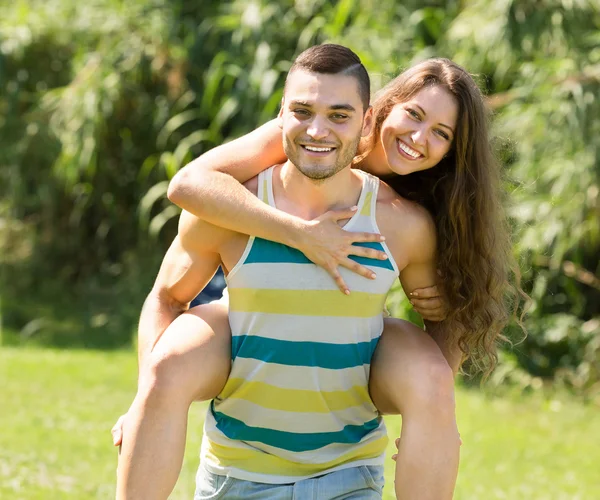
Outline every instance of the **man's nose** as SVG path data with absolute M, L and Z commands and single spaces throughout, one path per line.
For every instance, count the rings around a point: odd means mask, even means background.
M 315 116 L 309 125 L 307 129 L 307 134 L 312 138 L 316 140 L 321 140 L 327 137 L 329 133 L 329 129 L 327 125 L 326 120 L 320 117 Z

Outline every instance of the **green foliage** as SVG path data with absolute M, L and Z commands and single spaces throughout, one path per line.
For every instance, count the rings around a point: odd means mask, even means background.
M 600 203 L 600 101 L 600 9 L 594 0 L 427 1 L 313 0 L 198 2 L 155 0 L 100 0 L 86 4 L 72 0 L 17 1 L 0 6 L 0 264 L 3 268 L 0 290 L 5 325 L 29 338 L 64 345 L 119 345 L 129 340 L 142 299 L 175 228 L 176 209 L 165 200 L 167 182 L 180 167 L 207 150 L 247 131 L 277 114 L 285 75 L 295 55 L 312 44 L 333 41 L 351 46 L 363 59 L 377 88 L 415 61 L 434 56 L 450 57 L 476 74 L 494 112 L 494 130 L 505 171 L 508 208 L 515 231 L 515 249 L 523 274 L 523 286 L 534 300 L 526 318 L 528 338 L 505 352 L 495 379 L 532 387 L 543 378 L 554 379 L 592 395 L 600 391 Z M 417 320 L 408 303 L 398 294 L 390 298 L 394 313 Z M 522 337 L 515 325 L 507 332 L 516 342 Z

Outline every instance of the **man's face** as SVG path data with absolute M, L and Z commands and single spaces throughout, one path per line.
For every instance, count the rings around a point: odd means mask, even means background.
M 369 132 L 371 120 L 371 110 L 365 116 L 359 92 L 357 80 L 353 77 L 340 74 L 322 74 L 301 70 L 296 70 L 288 77 L 282 106 L 279 117 L 283 133 L 284 150 L 288 158 L 299 171 L 307 177 L 314 180 L 328 179 L 349 165 L 356 154 L 360 138 Z

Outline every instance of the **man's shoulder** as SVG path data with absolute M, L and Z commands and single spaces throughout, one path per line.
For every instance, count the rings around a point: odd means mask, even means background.
M 430 213 L 422 206 L 415 202 L 406 199 L 397 194 L 391 187 L 381 181 L 377 199 L 377 222 L 382 235 L 384 235 L 393 254 L 398 252 L 405 256 L 422 254 L 429 255 L 435 251 L 436 241 L 436 229 L 434 220 Z
M 178 233 L 178 237 L 183 247 L 190 251 L 203 252 L 209 251 L 218 253 L 222 245 L 233 237 L 236 233 L 227 229 L 214 225 L 197 217 L 189 212 L 183 210 L 179 220 Z

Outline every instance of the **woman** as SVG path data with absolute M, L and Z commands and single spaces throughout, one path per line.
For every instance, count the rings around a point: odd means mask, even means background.
M 484 102 L 476 83 L 462 68 L 446 59 L 432 59 L 417 65 L 400 75 L 375 96 L 373 131 L 362 145 L 355 165 L 382 178 L 402 196 L 428 208 L 436 224 L 441 295 L 446 306 L 447 320 L 439 324 L 426 322 L 429 336 L 406 322 L 388 318 L 372 364 L 370 388 L 373 401 L 382 413 L 402 413 L 403 426 L 397 458 L 396 491 L 398 498 L 451 498 L 456 477 L 459 443 L 454 415 L 453 372 L 468 357 L 476 368 L 491 370 L 496 361 L 496 343 L 508 318 L 507 293 L 517 298 L 516 288 L 509 284 L 510 246 L 499 197 L 499 171 L 490 151 Z M 266 206 L 240 185 L 271 165 L 285 161 L 279 128 L 272 121 L 248 135 L 209 152 L 183 169 L 170 184 L 169 198 L 184 209 L 216 225 L 294 246 L 328 271 L 343 291 L 348 290 L 336 267 L 340 264 L 366 276 L 368 272 L 347 257 L 360 251 L 352 243 L 366 236 L 343 231 L 336 222 L 350 216 L 348 211 L 328 213 L 314 221 L 304 221 Z M 415 290 L 411 299 L 418 311 L 431 320 L 443 319 L 438 294 Z M 210 318 L 215 331 L 228 331 L 227 318 L 223 312 L 221 319 Z

